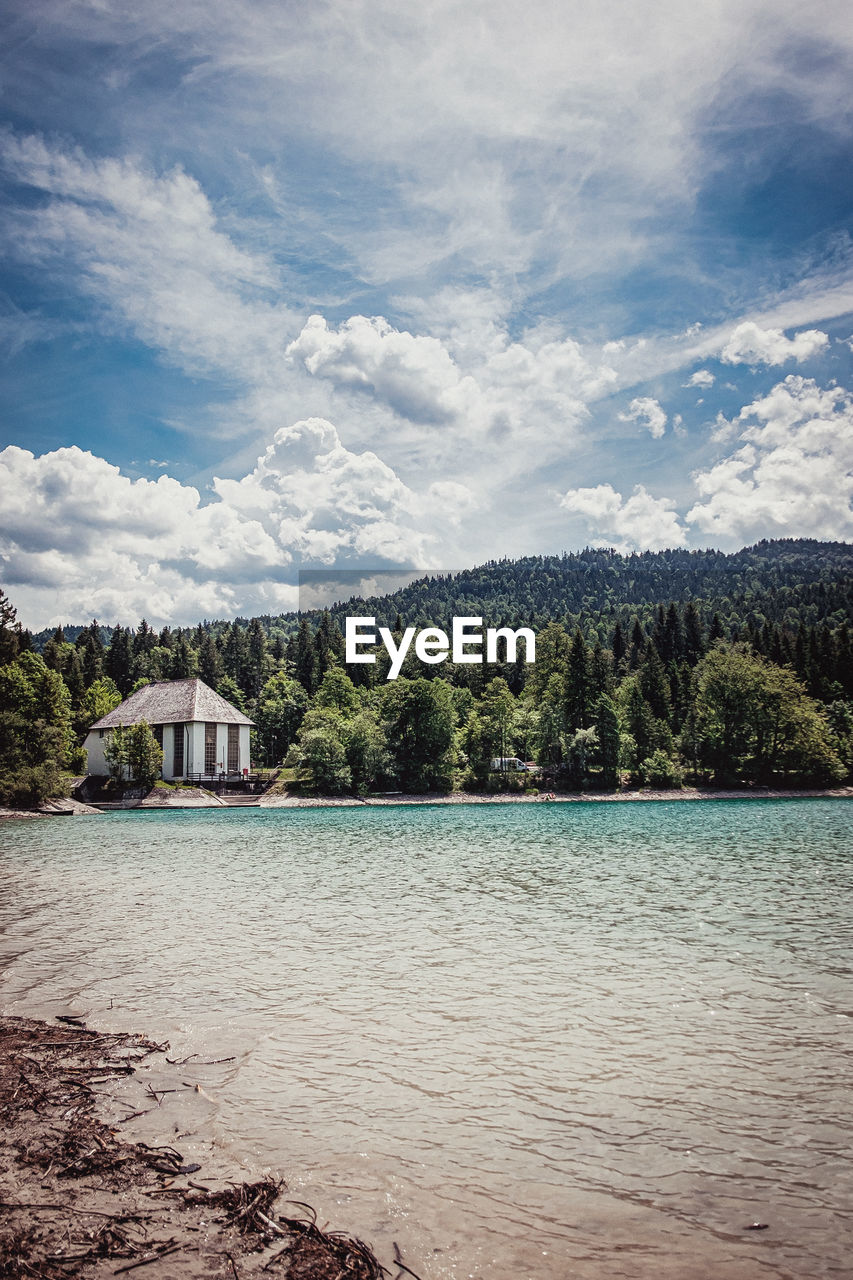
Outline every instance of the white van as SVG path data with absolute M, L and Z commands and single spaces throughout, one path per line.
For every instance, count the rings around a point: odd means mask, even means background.
M 492 758 L 490 767 L 492 771 L 506 773 L 525 772 L 529 771 L 527 765 L 520 759 L 516 757 L 505 757 L 501 758 Z

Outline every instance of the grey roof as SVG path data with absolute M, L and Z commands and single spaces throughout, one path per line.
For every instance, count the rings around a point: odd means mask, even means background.
M 153 682 L 138 689 L 113 710 L 92 725 L 91 729 L 101 729 L 137 723 L 144 719 L 151 725 L 184 722 L 210 722 L 245 725 L 254 725 L 250 719 L 198 678 Z

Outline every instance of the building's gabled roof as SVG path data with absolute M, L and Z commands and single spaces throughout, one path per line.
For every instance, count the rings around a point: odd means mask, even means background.
M 144 719 L 151 725 L 186 722 L 211 722 L 244 725 L 254 725 L 250 719 L 199 679 L 190 678 L 181 680 L 152 682 L 135 691 L 117 707 L 92 725 L 90 729 L 103 729 L 134 724 Z

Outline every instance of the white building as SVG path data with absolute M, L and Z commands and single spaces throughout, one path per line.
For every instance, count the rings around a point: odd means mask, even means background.
M 140 688 L 91 727 L 83 745 L 88 754 L 88 774 L 105 776 L 110 772 L 103 753 L 110 732 L 120 725 L 128 726 L 146 720 L 163 750 L 162 777 L 166 780 L 189 777 L 212 781 L 223 775 L 239 776 L 250 771 L 250 732 L 253 722 L 198 678 L 153 682 Z

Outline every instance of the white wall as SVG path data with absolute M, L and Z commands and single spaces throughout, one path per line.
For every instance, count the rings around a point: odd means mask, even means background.
M 87 774 L 106 776 L 109 772 L 103 749 L 107 740 L 106 735 L 107 731 L 90 730 L 83 745 L 87 753 Z
M 203 722 L 193 722 L 186 725 L 183 776 L 189 774 L 204 774 L 204 750 L 205 726 Z M 104 747 L 108 739 L 109 731 L 91 730 L 84 741 L 88 759 L 87 772 L 93 775 L 107 775 L 109 771 L 104 755 Z M 181 726 L 166 723 L 163 727 L 163 763 L 162 776 L 170 781 L 174 775 L 174 744 L 175 730 Z M 213 777 L 227 768 L 228 752 L 228 725 L 217 724 L 217 737 L 216 764 Z M 251 770 L 250 751 L 250 726 L 239 725 L 239 771 Z

